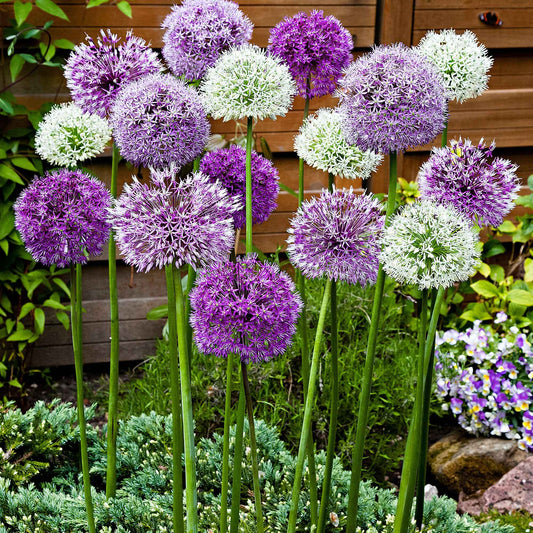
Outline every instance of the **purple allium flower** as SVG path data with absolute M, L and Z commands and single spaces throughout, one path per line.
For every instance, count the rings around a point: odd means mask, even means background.
M 330 94 L 334 91 L 338 80 L 352 59 L 351 52 L 353 45 L 352 36 L 335 17 L 331 16 L 324 17 L 323 11 L 315 11 L 310 13 L 300 12 L 292 17 L 287 17 L 271 29 L 268 48 L 270 52 L 282 58 L 288 65 L 291 73 L 298 86 L 298 95 L 309 98 Z M 306 86 L 309 77 L 311 87 Z
M 197 267 L 225 259 L 233 247 L 234 243 L 233 213 L 242 207 L 237 199 L 230 196 L 220 184 L 211 182 L 208 177 L 201 173 L 193 173 L 182 181 L 173 180 L 172 170 L 154 171 L 154 183 L 140 183 L 135 177 L 133 183 L 125 185 L 123 192 L 110 211 L 109 218 L 115 232 L 115 239 L 126 263 L 135 266 L 140 272 L 146 272 L 155 267 L 162 268 L 168 264 L 175 264 L 178 268 L 185 264 Z
M 103 118 L 109 113 L 119 91 L 124 85 L 145 75 L 161 72 L 163 68 L 156 54 L 144 40 L 128 32 L 125 39 L 122 43 L 119 37 L 109 31 L 102 31 L 96 42 L 88 35 L 85 43 L 81 43 L 76 46 L 70 55 L 65 67 L 65 76 L 73 101 L 86 112 L 97 114 Z
M 244 227 L 246 222 L 245 204 L 246 184 L 245 166 L 246 160 L 246 150 L 239 146 L 233 145 L 228 148 L 217 150 L 206 154 L 201 161 L 200 170 L 210 177 L 212 181 L 218 180 L 228 191 L 230 195 L 236 195 L 242 202 L 244 208 L 233 215 L 236 229 Z M 267 220 L 271 213 L 277 206 L 277 198 L 279 191 L 278 181 L 279 177 L 277 169 L 269 160 L 256 152 L 252 151 L 251 165 L 252 185 L 252 218 L 254 224 L 259 224 Z
M 433 149 L 432 154 L 428 161 L 422 165 L 418 177 L 419 189 L 423 198 L 430 198 L 440 203 L 451 203 L 468 218 L 480 225 L 499 226 L 512 208 L 519 188 L 519 181 L 516 174 L 517 166 L 508 160 L 492 156 L 495 146 L 493 142 L 489 147 L 485 147 L 482 139 L 476 147 L 469 139 L 464 141 L 460 139 L 451 141 L 449 146 Z
M 187 164 L 200 154 L 206 145 L 210 129 L 209 122 L 197 91 L 171 75 L 154 74 L 147 76 L 129 84 L 121 91 L 114 105 L 110 119 L 116 143 L 125 159 L 136 165 L 160 168 L 173 163 L 179 166 Z
M 231 47 L 246 43 L 250 40 L 253 29 L 253 24 L 239 9 L 236 3 L 226 0 L 184 0 L 181 6 L 173 6 L 172 11 L 164 20 L 162 28 L 166 30 L 163 36 L 164 45 L 162 49 L 162 53 L 172 72 L 177 76 L 182 76 L 186 79 L 192 81 L 202 78 L 208 68 L 214 65 L 220 54 Z
M 321 195 L 303 203 L 292 220 L 290 225 L 287 251 L 293 264 L 306 276 L 312 278 L 325 276 L 329 279 L 363 285 L 375 283 L 378 269 L 379 239 L 384 223 L 381 207 L 377 199 L 369 195 L 358 194 L 351 189 L 338 189 L 331 192 L 323 190 Z
M 339 83 L 341 103 L 340 108 L 343 118 L 343 129 L 347 142 L 355 144 L 361 149 L 384 153 L 395 151 L 403 151 L 410 147 L 422 145 L 431 141 L 443 130 L 447 116 L 447 105 L 446 92 L 441 78 L 435 67 L 424 57 L 412 49 L 400 43 L 388 46 L 376 46 L 372 52 L 361 57 L 349 66 Z
M 190 321 L 194 330 L 194 339 L 200 351 L 222 357 L 226 357 L 231 353 L 237 354 L 244 363 L 266 361 L 285 352 L 296 329 L 296 323 L 302 304 L 301 300 L 290 277 L 275 264 L 259 262 L 255 254 L 250 254 L 246 257 L 238 258 L 236 262 L 226 261 L 212 264 L 198 273 L 196 284 L 190 295 L 191 309 Z
M 107 210 L 111 203 L 111 194 L 100 181 L 78 170 L 61 169 L 36 178 L 20 195 L 14 205 L 15 217 L 15 224 L 27 249 L 34 259 L 48 266 L 55 264 L 60 268 L 76 263 L 86 264 L 89 255 L 99 255 L 108 239 L 110 227 L 106 220 Z

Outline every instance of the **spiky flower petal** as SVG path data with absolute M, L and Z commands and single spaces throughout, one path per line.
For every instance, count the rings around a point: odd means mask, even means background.
M 73 99 L 85 112 L 97 114 L 103 118 L 109 113 L 121 88 L 128 83 L 145 75 L 160 72 L 163 68 L 156 54 L 144 40 L 128 32 L 124 41 L 109 30 L 102 30 L 96 42 L 87 35 L 86 42 L 78 44 L 71 53 L 65 66 L 64 74 Z
M 110 119 L 116 143 L 122 156 L 135 165 L 161 168 L 172 163 L 182 166 L 190 162 L 202 152 L 208 140 L 210 125 L 198 94 L 196 90 L 169 74 L 165 75 L 156 74 L 144 77 L 126 86 L 119 95 L 113 108 Z
M 247 44 L 232 49 L 222 54 L 214 66 L 207 71 L 204 81 L 200 88 L 204 98 L 204 103 L 209 114 L 215 119 L 234 120 L 251 117 L 261 120 L 268 117 L 274 119 L 279 115 L 285 115 L 291 104 L 296 91 L 296 87 L 288 68 L 279 58 L 267 55 L 263 50 L 256 46 Z
M 102 253 L 102 249 L 109 237 L 109 225 L 106 220 L 107 210 L 111 203 L 111 194 L 100 181 L 78 170 L 62 169 L 36 178 L 20 195 L 14 204 L 15 224 L 28 251 L 34 259 L 48 266 L 55 265 L 62 267 L 77 263 L 86 264 L 89 255 L 98 255 Z
M 477 97 L 487 89 L 489 77 L 488 72 L 494 60 L 488 55 L 487 50 L 483 44 L 479 43 L 476 36 L 473 32 L 466 30 L 460 35 L 456 34 L 454 30 L 447 29 L 440 32 L 429 31 L 418 44 L 417 49 L 435 65 L 443 78 L 449 99 L 457 101 L 461 103 L 467 99 Z
M 86 114 L 74 102 L 53 106 L 39 124 L 35 138 L 35 150 L 40 157 L 53 165 L 64 167 L 72 167 L 103 152 L 106 145 L 111 139 L 111 129 L 106 119 L 94 114 Z
M 314 278 L 323 276 L 333 280 L 363 285 L 375 283 L 378 269 L 379 239 L 384 222 L 381 207 L 377 199 L 369 195 L 358 194 L 351 189 L 338 189 L 331 192 L 323 190 L 321 195 L 303 203 L 290 223 L 287 251 L 291 261 L 306 277 Z
M 300 158 L 312 167 L 346 178 L 357 179 L 355 178 L 367 179 L 382 161 L 384 157 L 369 150 L 363 152 L 357 146 L 348 144 L 343 136 L 341 126 L 342 118 L 338 111 L 334 109 L 322 108 L 314 115 L 307 118 L 302 125 L 295 139 L 294 148 Z
M 174 75 L 181 76 L 190 81 L 201 79 L 204 75 L 207 69 L 213 66 L 221 53 L 231 48 L 248 42 L 252 36 L 253 24 L 240 10 L 236 3 L 226 0 L 184 0 L 180 6 L 173 6 L 172 11 L 164 20 L 162 28 L 166 30 L 163 36 L 164 45 L 162 51 L 164 57 Z
M 422 199 L 428 198 L 441 203 L 450 203 L 465 216 L 478 225 L 490 225 L 496 227 L 502 223 L 504 218 L 512 209 L 520 186 L 516 171 L 518 167 L 508 160 L 492 156 L 495 144 L 485 147 L 482 139 L 476 147 L 469 139 L 463 140 L 451 140 L 449 146 L 433 149 L 432 154 L 428 161 L 422 165 L 417 178 Z
M 125 185 L 122 193 L 110 211 L 109 218 L 115 232 L 115 239 L 126 263 L 132 265 L 142 272 L 172 264 L 179 268 L 186 263 L 196 268 L 225 259 L 233 247 L 235 240 L 232 214 L 242 207 L 237 199 L 228 195 L 227 191 L 220 184 L 211 182 L 208 177 L 199 172 L 190 175 L 182 181 L 177 181 L 172 177 L 173 169 L 162 171 L 154 171 L 154 183 L 142 183 L 134 177 L 133 183 Z
M 353 45 L 352 35 L 342 26 L 339 20 L 332 16 L 325 17 L 323 11 L 314 10 L 310 13 L 300 12 L 292 17 L 286 17 L 270 31 L 268 50 L 283 59 L 289 67 L 290 71 L 298 86 L 298 95 L 309 98 L 331 94 L 335 90 L 336 84 L 342 73 L 352 59 L 351 52 Z M 308 78 L 310 82 L 309 88 L 307 84 Z
M 246 194 L 246 150 L 239 146 L 233 145 L 228 148 L 221 149 L 206 154 L 201 161 L 199 169 L 214 181 L 218 180 L 228 191 L 230 195 L 237 195 L 244 207 L 233 215 L 236 228 L 241 228 L 245 226 L 246 218 L 245 208 Z M 251 160 L 252 192 L 252 216 L 253 224 L 259 224 L 267 220 L 277 206 L 277 198 L 279 191 L 279 176 L 276 167 L 267 159 L 256 152 L 252 151 Z
M 474 272 L 474 268 L 479 259 L 480 253 L 478 246 L 479 236 L 470 222 L 451 205 L 441 205 L 425 199 L 406 206 L 392 218 L 389 226 L 384 230 L 380 260 L 386 273 L 400 283 L 415 284 L 421 289 L 448 287 L 457 282 L 467 280 Z
M 447 116 L 447 99 L 442 79 L 433 64 L 422 55 L 400 43 L 388 46 L 378 46 L 352 63 L 339 83 L 341 103 L 340 110 L 343 116 L 343 131 L 347 141 L 351 144 L 355 144 L 361 149 L 384 153 L 395 151 L 403 151 L 410 147 L 423 145 L 431 141 L 443 130 Z
M 301 300 L 290 277 L 275 264 L 260 262 L 253 253 L 245 257 L 238 258 L 236 262 L 226 261 L 212 264 L 199 272 L 195 287 L 190 293 L 191 311 L 191 322 L 194 332 L 194 339 L 200 351 L 222 357 L 226 357 L 231 353 L 237 354 L 244 363 L 266 361 L 283 353 L 287 348 L 295 331 L 297 319 L 302 306 Z

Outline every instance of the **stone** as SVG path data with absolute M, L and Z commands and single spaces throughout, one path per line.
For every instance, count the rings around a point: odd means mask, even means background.
M 528 457 L 527 452 L 519 450 L 515 441 L 505 439 L 473 437 L 460 430 L 456 430 L 431 446 L 428 452 L 428 462 L 432 472 L 438 482 L 448 492 L 458 495 L 462 493 L 465 500 L 478 491 L 482 491 L 494 484 L 504 475 Z

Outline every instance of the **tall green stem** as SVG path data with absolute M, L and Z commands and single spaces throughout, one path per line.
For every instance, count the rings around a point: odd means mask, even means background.
M 448 120 L 445 124 L 445 126 L 441 136 L 441 147 L 445 147 L 447 145 L 448 129 Z
M 394 533 L 406 533 L 409 526 L 415 485 L 418 472 L 418 462 L 420 451 L 420 445 L 424 389 L 424 377 L 427 376 L 433 345 L 426 340 L 435 337 L 440 308 L 444 295 L 444 288 L 440 287 L 438 291 L 427 335 L 422 340 L 424 357 L 419 362 L 418 379 L 413 417 L 407 440 L 398 500 L 397 510 L 394 525 Z
M 327 309 L 330 298 L 332 281 L 328 279 L 325 286 L 316 332 L 312 359 L 309 378 L 309 384 L 305 406 L 304 415 L 301 433 L 292 494 L 288 528 L 288 533 L 294 533 L 296 529 L 296 525 L 298 509 L 298 504 L 301 487 L 305 459 L 307 451 L 307 443 L 310 433 L 312 417 L 312 409 L 314 401 L 321 343 Z
M 118 429 L 118 392 L 119 370 L 119 318 L 116 267 L 116 251 L 114 235 L 111 230 L 109 242 L 108 264 L 111 332 L 110 333 L 110 360 L 109 393 L 107 436 L 107 461 L 106 484 L 106 498 L 114 498 L 116 491 L 116 444 Z M 120 157 L 117 146 L 113 143 L 110 192 L 114 199 L 117 195 L 117 185 L 118 165 Z
M 81 265 L 77 264 L 70 267 L 71 281 L 71 327 L 73 348 L 75 365 L 76 387 L 77 407 L 79 428 L 80 432 L 80 445 L 84 491 L 88 525 L 90 533 L 96 533 L 95 523 L 90 481 L 86 425 L 84 409 L 83 380 L 82 328 L 82 280 Z
M 247 123 L 246 154 L 246 160 L 245 164 L 246 174 L 246 201 L 245 205 L 246 221 L 246 252 L 247 254 L 252 252 L 252 227 L 253 223 L 252 216 L 252 189 L 251 166 L 251 156 L 253 140 L 253 118 L 248 116 Z
M 175 532 L 183 533 L 184 529 L 183 494 L 182 465 L 183 437 L 181 419 L 181 406 L 179 380 L 178 343 L 175 278 L 173 265 L 166 265 L 165 270 L 167 287 L 168 309 L 168 343 L 170 367 L 172 411 L 173 443 L 173 527 Z
M 359 405 L 355 441 L 352 453 L 352 467 L 349 496 L 346 533 L 355 533 L 356 527 L 359 493 L 360 484 L 368 417 L 374 360 L 375 355 L 379 322 L 382 299 L 386 275 L 380 264 L 377 276 L 372 309 L 371 320 L 368 337 L 365 364 L 363 374 L 363 380 L 359 397 Z M 397 152 L 390 152 L 388 195 L 385 224 L 387 224 L 395 208 L 397 177 Z
M 256 517 L 256 528 L 258 533 L 263 533 L 264 529 L 259 478 L 257 450 L 253 412 L 252 401 L 249 383 L 246 363 L 241 362 L 241 366 L 242 382 L 244 387 L 249 426 L 250 438 L 250 444 L 252 459 L 253 485 L 254 489 L 254 494 Z
M 337 303 L 337 288 L 336 281 L 332 281 L 331 296 L 331 374 L 330 413 L 326 461 L 320 501 L 320 509 L 317 532 L 321 533 L 325 532 L 326 516 L 330 495 L 333 461 L 335 453 L 337 423 L 338 413 L 339 391 L 338 346 Z M 334 181 L 334 177 L 330 172 L 328 186 L 330 193 L 333 189 Z

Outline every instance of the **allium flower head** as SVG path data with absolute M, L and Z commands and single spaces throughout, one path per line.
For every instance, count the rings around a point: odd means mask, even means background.
M 78 44 L 71 53 L 65 66 L 65 77 L 73 99 L 85 112 L 98 114 L 103 118 L 109 113 L 121 88 L 126 84 L 147 74 L 157 73 L 164 70 L 156 54 L 147 44 L 144 40 L 128 32 L 124 41 L 109 31 L 102 31 L 96 42 L 87 35 L 86 42 Z
M 381 162 L 383 157 L 369 150 L 361 151 L 357 146 L 348 144 L 343 137 L 341 125 L 342 118 L 338 111 L 333 109 L 322 108 L 313 116 L 307 118 L 300 128 L 299 133 L 295 138 L 294 147 L 299 157 L 312 167 L 346 178 L 357 179 L 355 178 L 367 179 Z
M 460 139 L 451 141 L 449 146 L 433 149 L 431 157 L 422 166 L 418 175 L 418 181 L 421 197 L 431 199 L 440 203 L 449 203 L 473 222 L 480 225 L 499 226 L 512 208 L 519 189 L 519 181 L 515 171 L 519 168 L 508 160 L 492 156 L 495 145 L 485 147 L 482 139 L 476 147 L 468 139 L 464 141 Z
M 314 10 L 310 13 L 300 12 L 292 17 L 286 17 L 271 30 L 268 49 L 272 53 L 282 58 L 288 65 L 291 73 L 297 84 L 299 96 L 310 98 L 330 94 L 335 90 L 337 81 L 352 59 L 351 52 L 353 45 L 352 36 L 334 16 L 325 17 L 323 12 Z M 310 79 L 310 88 L 306 87 L 308 78 Z
M 331 192 L 323 190 L 321 195 L 303 203 L 290 223 L 287 251 L 294 266 L 299 269 L 306 277 L 315 278 L 324 276 L 333 280 L 363 285 L 375 283 L 378 269 L 379 239 L 384 222 L 384 217 L 378 200 L 370 195 L 357 194 L 352 188 L 338 189 Z
M 253 24 L 240 10 L 236 3 L 226 0 L 184 0 L 182 5 L 173 7 L 171 12 L 164 20 L 162 28 L 166 30 L 163 36 L 164 45 L 162 53 L 172 72 L 177 76 L 182 76 L 186 79 L 192 81 L 202 78 L 206 70 L 214 65 L 220 54 L 231 47 L 243 44 L 250 40 L 253 29 Z
M 126 86 L 119 95 L 113 108 L 110 120 L 113 129 L 115 141 L 123 158 L 136 165 L 161 168 L 173 163 L 181 167 L 190 162 L 201 153 L 207 142 L 210 129 L 209 122 L 197 91 L 171 75 L 154 74 L 142 78 Z
M 343 118 L 343 131 L 347 141 L 351 144 L 355 144 L 361 149 L 384 153 L 395 151 L 403 151 L 410 147 L 422 145 L 431 141 L 443 130 L 447 115 L 447 100 L 443 82 L 435 66 L 420 54 L 400 43 L 388 46 L 378 46 L 352 63 L 339 83 L 341 103 L 340 108 Z
M 487 89 L 489 76 L 487 71 L 492 67 L 493 60 L 488 54 L 484 45 L 478 42 L 476 35 L 467 29 L 460 35 L 456 34 L 454 30 L 448 29 L 439 33 L 431 31 L 424 36 L 416 48 L 437 67 L 444 80 L 448 98 L 461 103 L 467 99 L 477 97 Z
M 245 172 L 246 150 L 239 146 L 233 145 L 228 148 L 217 150 L 206 154 L 201 161 L 200 170 L 210 177 L 212 181 L 218 180 L 228 191 L 230 195 L 236 195 L 244 207 L 233 215 L 236 229 L 244 227 L 246 222 L 245 204 L 246 198 L 246 177 Z M 279 191 L 279 176 L 276 167 L 267 159 L 256 152 L 252 151 L 251 165 L 252 187 L 252 216 L 253 224 L 259 224 L 267 220 L 277 206 L 277 198 Z
M 392 218 L 389 226 L 384 230 L 380 260 L 386 273 L 400 283 L 414 284 L 423 289 L 446 287 L 467 279 L 472 275 L 480 254 L 478 247 L 479 236 L 470 222 L 451 205 L 440 205 L 427 200 L 422 200 L 406 206 Z
M 288 111 L 296 91 L 296 87 L 288 68 L 278 57 L 270 56 L 257 46 L 246 44 L 223 53 L 213 67 L 207 71 L 200 89 L 203 94 L 205 106 L 208 112 L 214 119 L 237 120 L 247 117 L 251 117 L 261 120 L 268 117 L 274 119 L 279 115 L 283 115 Z
M 15 217 L 15 225 L 28 251 L 34 259 L 48 266 L 55 265 L 62 267 L 77 263 L 86 264 L 89 255 L 99 255 L 108 239 L 110 228 L 106 220 L 107 210 L 111 203 L 111 195 L 100 181 L 78 170 L 61 169 L 36 178 L 21 194 L 14 205 Z
M 228 195 L 227 191 L 218 183 L 212 183 L 207 176 L 199 172 L 190 175 L 182 181 L 173 180 L 174 167 L 164 171 L 154 170 L 154 183 L 142 183 L 134 177 L 133 183 L 125 185 L 123 192 L 110 211 L 109 218 L 115 232 L 115 239 L 126 263 L 135 266 L 137 270 L 144 272 L 173 263 L 178 268 L 185 264 L 195 267 L 207 265 L 211 262 L 225 259 L 233 247 L 234 243 L 233 213 L 242 207 L 237 199 Z
M 111 139 L 111 129 L 106 119 L 94 114 L 86 114 L 74 102 L 53 106 L 39 124 L 35 139 L 35 150 L 40 157 L 52 164 L 63 167 L 72 167 L 103 152 L 106 145 Z
M 214 263 L 198 273 L 196 284 L 190 295 L 191 309 L 190 321 L 194 331 L 194 338 L 199 350 L 204 353 L 225 357 L 232 353 L 237 354 L 244 363 L 266 361 L 284 352 L 288 346 L 296 328 L 297 319 L 302 306 L 301 300 L 290 277 L 273 264 L 260 262 L 254 254 L 250 254 L 245 257 L 238 258 L 236 262 L 226 261 Z

